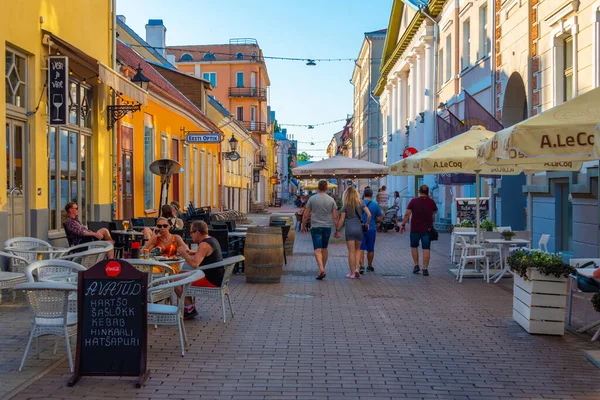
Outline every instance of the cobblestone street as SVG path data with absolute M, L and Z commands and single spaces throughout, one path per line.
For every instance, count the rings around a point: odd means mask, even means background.
M 43 338 L 41 360 L 35 359 L 35 345 L 20 374 L 18 367 L 28 335 L 29 319 L 22 299 L 15 305 L 7 294 L 0 306 L 0 396 L 22 399 L 37 398 L 123 398 L 182 399 L 186 398 L 229 399 L 399 399 L 478 399 L 519 398 L 600 399 L 600 370 L 585 359 L 584 350 L 600 350 L 600 342 L 589 342 L 591 335 L 568 332 L 562 337 L 530 335 L 512 320 L 512 279 L 505 279 L 499 284 L 487 284 L 479 279 L 466 279 L 459 285 L 448 272 L 449 235 L 442 234 L 432 253 L 431 276 L 413 275 L 407 236 L 391 232 L 378 235 L 374 273 L 368 273 L 358 280 L 347 280 L 346 246 L 340 240 L 332 244 L 326 279 L 315 281 L 316 271 L 309 235 L 297 234 L 294 256 L 289 259 L 280 285 L 246 285 L 243 274 L 234 276 L 232 289 L 235 318 L 225 324 L 220 319 L 221 308 L 218 300 L 210 300 L 199 307 L 200 317 L 185 324 L 191 344 L 182 359 L 175 327 L 149 329 L 149 380 L 142 389 L 135 389 L 130 378 L 84 378 L 72 389 L 65 385 L 70 375 L 61 341 L 56 357 L 52 353 L 53 339 Z

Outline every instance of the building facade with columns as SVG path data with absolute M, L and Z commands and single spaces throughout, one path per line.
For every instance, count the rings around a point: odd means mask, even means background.
M 364 33 L 364 38 L 352 75 L 351 82 L 354 86 L 353 157 L 359 159 L 380 164 L 384 164 L 383 141 L 382 133 L 383 119 L 380 111 L 379 100 L 372 92 L 380 77 L 380 67 L 381 63 L 380 54 L 382 53 L 387 29 Z M 357 182 L 360 189 L 368 185 L 377 189 L 383 183 L 378 180 L 361 179 Z
M 436 111 L 434 83 L 435 74 L 434 23 L 419 12 L 420 2 L 413 0 L 394 0 L 382 56 L 381 77 L 375 88 L 374 94 L 380 96 L 387 142 L 387 158 L 386 163 L 390 165 L 402 158 L 402 153 L 406 147 L 413 147 L 418 150 L 422 150 L 435 144 L 434 119 Z M 436 192 L 437 187 L 435 176 L 409 177 L 387 176 L 388 192 L 399 191 L 403 197 L 402 210 L 406 207 L 408 200 L 416 195 L 418 185 L 424 183 L 434 190 L 434 198 L 438 199 Z M 429 14 L 435 18 L 441 12 L 444 0 L 429 2 Z
M 502 120 L 504 126 L 509 126 L 559 105 L 600 85 L 600 0 L 562 1 L 542 1 L 494 0 L 494 83 L 495 94 L 493 110 L 497 118 Z M 532 194 L 533 223 L 533 242 L 537 243 L 541 234 L 550 234 L 548 249 L 552 252 L 561 252 L 579 257 L 597 257 L 599 252 L 599 236 L 598 232 L 599 214 L 597 183 L 598 175 L 598 162 L 590 162 L 578 173 L 562 173 L 556 172 L 540 173 L 528 179 L 524 191 Z

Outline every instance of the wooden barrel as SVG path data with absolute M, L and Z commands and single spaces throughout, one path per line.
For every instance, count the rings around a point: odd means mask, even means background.
M 280 227 L 249 227 L 246 236 L 244 255 L 245 273 L 247 283 L 279 283 L 281 278 L 282 270 L 284 262 L 282 233 Z
M 295 238 L 295 215 L 287 214 L 275 214 L 270 216 L 269 223 L 273 221 L 285 221 L 287 225 L 291 226 L 286 240 L 285 247 L 286 255 L 291 256 L 293 253 Z

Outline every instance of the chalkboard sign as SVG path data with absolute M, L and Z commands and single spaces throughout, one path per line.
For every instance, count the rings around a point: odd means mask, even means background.
M 476 198 L 456 198 L 456 205 L 457 211 L 456 216 L 457 220 L 456 223 L 458 224 L 464 221 L 471 221 L 475 225 L 476 217 Z M 489 209 L 489 198 L 485 197 L 486 198 L 480 198 L 480 221 L 488 217 Z
M 68 385 L 73 386 L 81 376 L 90 375 L 113 376 L 139 376 L 138 388 L 142 385 L 147 377 L 146 363 L 147 345 L 147 273 L 142 273 L 123 260 L 103 260 L 88 270 L 79 272 L 78 283 L 78 304 L 77 347 L 75 372 Z
M 48 100 L 47 102 L 50 116 L 49 119 L 49 125 L 56 126 L 63 126 L 67 124 L 68 111 L 69 107 L 68 100 L 69 73 L 68 58 L 64 56 L 48 56 Z

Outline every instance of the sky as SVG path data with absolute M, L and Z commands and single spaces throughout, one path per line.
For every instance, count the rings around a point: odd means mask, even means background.
M 127 24 L 144 39 L 147 19 L 162 19 L 167 29 L 166 42 L 168 46 L 200 44 L 227 44 L 231 38 L 256 38 L 265 57 L 288 57 L 308 59 L 329 58 L 345 58 L 356 59 L 364 39 L 364 33 L 387 28 L 393 0 L 258 0 L 251 2 L 236 0 L 143 0 L 117 0 L 117 13 L 125 16 Z M 317 62 L 317 66 L 307 66 L 305 61 L 265 60 L 271 83 L 269 104 L 276 113 L 276 119 L 298 142 L 298 152 L 306 151 L 318 160 L 326 156 L 326 148 L 334 133 L 343 129 L 344 121 L 308 129 L 304 127 L 286 127 L 285 124 L 312 125 L 345 118 L 353 112 L 353 87 L 350 82 L 354 66 L 354 61 Z

